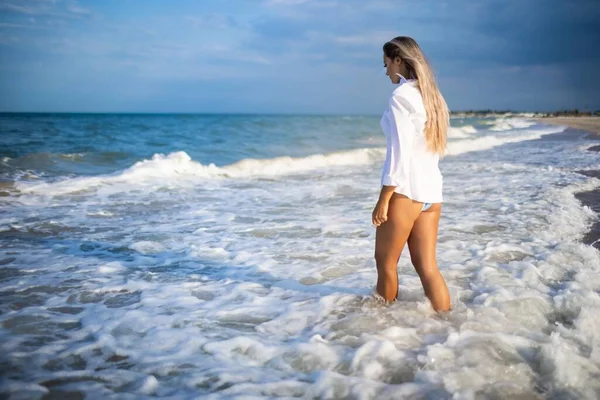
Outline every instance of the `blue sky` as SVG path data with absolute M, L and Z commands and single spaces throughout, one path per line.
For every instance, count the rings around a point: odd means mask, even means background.
M 434 67 L 440 87 L 452 110 L 479 109 L 550 110 L 568 108 L 600 110 L 600 23 L 600 2 L 593 0 L 566 1 L 560 0 L 363 0 L 89 0 L 0 0 L 0 111 L 155 112 L 220 112 L 377 114 L 383 108 L 392 89 L 381 64 L 381 44 L 397 35 L 410 35 L 418 41 Z

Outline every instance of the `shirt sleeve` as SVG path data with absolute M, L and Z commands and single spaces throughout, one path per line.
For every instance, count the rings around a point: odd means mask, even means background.
M 411 159 L 413 146 L 416 136 L 415 128 L 410 118 L 410 113 L 412 108 L 408 100 L 400 95 L 396 94 L 390 99 L 389 111 L 387 114 L 390 132 L 387 136 L 387 149 L 385 162 L 382 175 L 382 185 L 387 186 L 404 186 L 409 179 Z

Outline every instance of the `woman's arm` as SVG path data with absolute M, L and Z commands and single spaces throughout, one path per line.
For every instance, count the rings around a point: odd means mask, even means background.
M 414 142 L 416 136 L 415 127 L 410 118 L 410 113 L 413 108 L 408 99 L 399 94 L 395 94 L 390 101 L 390 111 L 388 115 L 390 131 L 387 137 L 387 145 L 386 160 L 384 166 L 382 178 L 382 184 L 386 186 L 400 186 L 401 188 L 408 182 L 410 175 L 410 164 Z
M 394 192 L 399 185 L 402 189 L 408 182 L 410 174 L 410 159 L 412 154 L 412 150 L 416 134 L 414 125 L 410 119 L 410 114 L 412 107 L 407 99 L 399 94 L 395 94 L 390 101 L 390 111 L 388 114 L 390 131 L 387 137 L 387 151 L 382 176 L 382 187 L 378 201 L 372 215 L 372 221 L 374 225 L 378 226 L 387 221 L 387 214 L 389 202 Z M 410 196 L 410 192 L 405 194 Z
M 393 194 L 396 187 L 394 186 L 382 186 L 380 194 L 379 199 L 375 208 L 372 215 L 372 222 L 375 226 L 379 226 L 387 221 L 387 214 L 390 200 Z

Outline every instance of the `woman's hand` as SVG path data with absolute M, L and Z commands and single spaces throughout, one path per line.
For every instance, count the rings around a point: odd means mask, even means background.
M 388 211 L 389 201 L 387 201 L 380 199 L 377 203 L 375 208 L 372 214 L 372 222 L 374 226 L 379 226 L 387 221 L 387 217 Z

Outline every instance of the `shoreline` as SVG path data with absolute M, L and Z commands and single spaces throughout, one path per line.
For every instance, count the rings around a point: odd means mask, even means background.
M 567 133 L 570 131 L 582 132 L 586 134 L 588 139 L 596 140 L 600 139 L 600 118 L 596 117 L 551 117 L 547 118 L 536 118 L 536 121 L 542 124 L 562 125 L 568 128 L 562 133 Z M 600 189 L 593 189 L 595 190 L 574 193 L 575 198 L 580 201 L 582 205 L 588 207 L 595 212 L 598 217 L 591 225 L 582 239 L 583 243 L 600 250 Z M 576 172 L 587 177 L 600 179 L 600 170 L 581 170 Z M 588 148 L 587 151 L 596 153 L 600 153 L 600 145 L 595 145 Z
M 600 189 L 597 189 L 589 191 L 574 193 L 575 198 L 581 202 L 584 206 L 588 206 L 593 211 L 600 217 Z M 588 231 L 584 236 L 582 240 L 585 244 L 590 245 L 600 251 L 600 218 L 593 222 Z M 590 177 L 600 179 L 600 170 L 587 170 L 583 171 L 576 171 L 580 174 Z M 600 145 L 596 145 L 587 149 L 587 151 L 598 153 L 600 153 Z
M 532 119 L 541 124 L 566 126 L 568 128 L 562 134 L 582 133 L 586 135 L 587 140 L 600 140 L 600 117 L 546 117 Z M 574 193 L 575 198 L 584 206 L 588 207 L 595 212 L 598 218 L 592 223 L 582 239 L 583 243 L 600 250 L 600 188 L 595 190 Z M 596 178 L 600 179 L 600 170 L 581 170 L 575 172 L 592 178 Z M 588 148 L 587 151 L 600 153 L 600 145 L 595 145 Z
M 596 136 L 600 136 L 600 117 L 565 117 L 562 116 L 558 117 L 554 117 L 532 118 L 536 121 L 542 124 L 558 125 L 562 125 L 574 129 L 585 131 L 591 135 Z
M 541 124 L 556 125 L 562 125 L 568 128 L 565 132 L 571 129 L 586 133 L 588 139 L 600 139 L 600 117 L 562 117 L 554 117 L 534 118 L 535 121 Z M 589 207 L 592 210 L 600 217 L 600 189 L 597 189 L 589 191 L 574 193 L 575 198 L 580 201 L 582 205 Z M 582 239 L 583 243 L 600 250 L 600 218 L 593 222 L 588 231 Z M 600 179 L 600 170 L 588 170 L 584 171 L 576 171 L 579 173 L 586 176 Z M 594 145 L 586 150 L 600 154 L 600 145 Z

